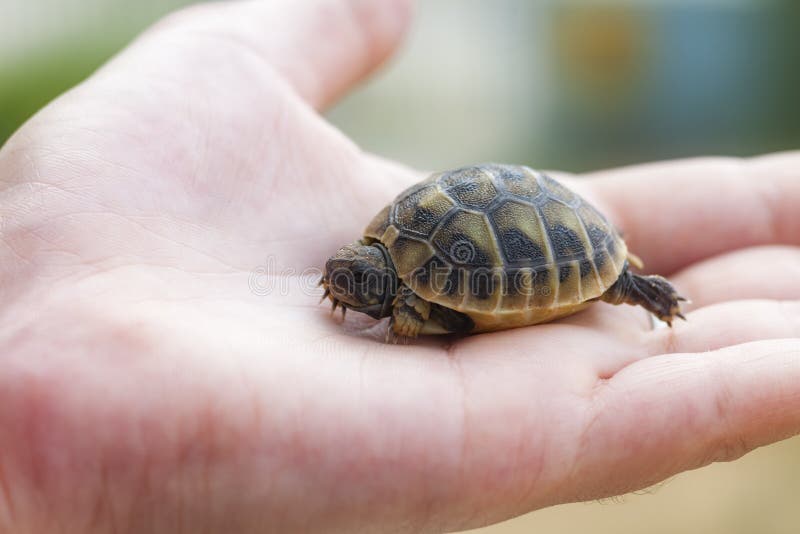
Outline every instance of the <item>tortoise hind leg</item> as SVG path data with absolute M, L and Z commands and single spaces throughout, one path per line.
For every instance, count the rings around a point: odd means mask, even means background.
M 626 266 L 619 278 L 600 298 L 604 301 L 615 305 L 624 303 L 641 306 L 666 323 L 671 326 L 673 320 L 677 317 L 685 320 L 680 308 L 680 302 L 687 300 L 678 294 L 669 281 L 658 275 L 643 276 L 632 273 Z

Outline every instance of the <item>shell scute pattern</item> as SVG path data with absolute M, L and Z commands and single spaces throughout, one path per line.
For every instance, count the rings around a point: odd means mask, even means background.
M 576 194 L 545 174 L 540 174 L 540 182 L 546 191 L 549 198 L 555 200 L 571 207 L 575 207 L 581 203 L 580 197 Z
M 496 181 L 508 195 L 512 195 L 531 202 L 535 202 L 537 198 L 545 194 L 544 190 L 541 186 L 534 172 L 524 167 L 511 166 L 507 165 L 486 165 L 487 171 L 493 173 Z
M 497 233 L 507 263 L 515 265 L 519 264 L 535 268 L 543 266 L 552 261 L 552 256 L 548 254 L 544 229 L 540 223 L 536 207 L 530 204 L 516 200 L 509 200 L 499 205 L 491 214 L 491 218 Z
M 599 296 L 616 281 L 624 265 L 627 250 L 617 231 L 602 215 L 579 196 L 549 177 L 525 167 L 486 164 L 438 174 L 400 194 L 390 208 L 377 215 L 365 233 L 367 238 L 382 241 L 387 247 L 401 278 L 421 297 L 460 311 L 491 314 L 539 309 L 556 309 L 576 305 Z
M 400 235 L 390 246 L 391 253 L 397 273 L 402 278 L 411 274 L 427 262 L 434 256 L 434 252 L 429 243 L 413 238 Z
M 580 222 L 572 209 L 556 202 L 549 202 L 541 206 L 540 210 L 543 217 L 556 261 L 560 264 L 567 261 L 586 257 L 588 252 L 585 241 L 579 236 L 582 232 Z
M 455 202 L 435 185 L 429 185 L 415 191 L 396 203 L 394 218 L 399 229 L 405 232 L 427 238 L 445 215 L 455 206 Z
M 491 225 L 484 214 L 467 211 L 457 211 L 449 220 L 434 233 L 433 242 L 441 253 L 442 257 L 446 258 L 453 264 L 468 268 L 475 267 L 490 267 L 503 265 Z
M 457 170 L 440 178 L 440 184 L 451 197 L 461 205 L 467 208 L 486 208 L 493 202 L 498 193 L 491 175 L 476 167 Z

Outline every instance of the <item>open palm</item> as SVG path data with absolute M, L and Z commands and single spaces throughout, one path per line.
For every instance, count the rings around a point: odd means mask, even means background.
M 632 250 L 694 300 L 688 323 L 654 331 L 642 309 L 601 304 L 558 323 L 458 339 L 426 338 L 405 347 L 382 344 L 384 324 L 350 315 L 343 324 L 322 308 L 310 272 L 340 246 L 357 238 L 370 217 L 420 174 L 364 153 L 316 114 L 391 52 L 407 24 L 410 7 L 401 1 L 318 0 L 311 2 L 248 2 L 198 6 L 165 19 L 81 86 L 55 101 L 21 129 L 0 154 L 0 531 L 24 532 L 240 532 L 338 530 L 436 531 L 482 525 L 547 505 L 619 494 L 714 461 L 729 460 L 800 430 L 800 153 L 751 160 L 697 160 L 612 171 L 586 179 L 565 178 L 621 227 Z

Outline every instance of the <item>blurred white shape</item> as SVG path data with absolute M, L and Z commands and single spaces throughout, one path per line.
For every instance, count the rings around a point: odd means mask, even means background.
M 531 131 L 542 131 L 534 126 L 543 115 L 549 95 L 546 27 L 546 3 L 515 0 L 488 3 L 471 0 L 432 0 L 419 3 L 416 24 L 400 57 L 372 83 L 358 91 L 330 113 L 330 118 L 364 148 L 423 168 L 438 169 L 487 160 L 508 161 L 529 150 Z M 518 161 L 534 165 L 536 161 Z

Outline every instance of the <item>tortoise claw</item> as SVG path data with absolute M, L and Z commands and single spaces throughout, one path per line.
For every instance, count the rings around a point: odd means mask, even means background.
M 384 340 L 385 344 L 391 344 L 395 345 L 399 342 L 399 337 L 395 334 L 390 323 L 387 329 Z
M 324 293 L 319 301 L 318 305 L 319 304 L 320 304 L 330 295 L 330 291 L 326 286 Z

